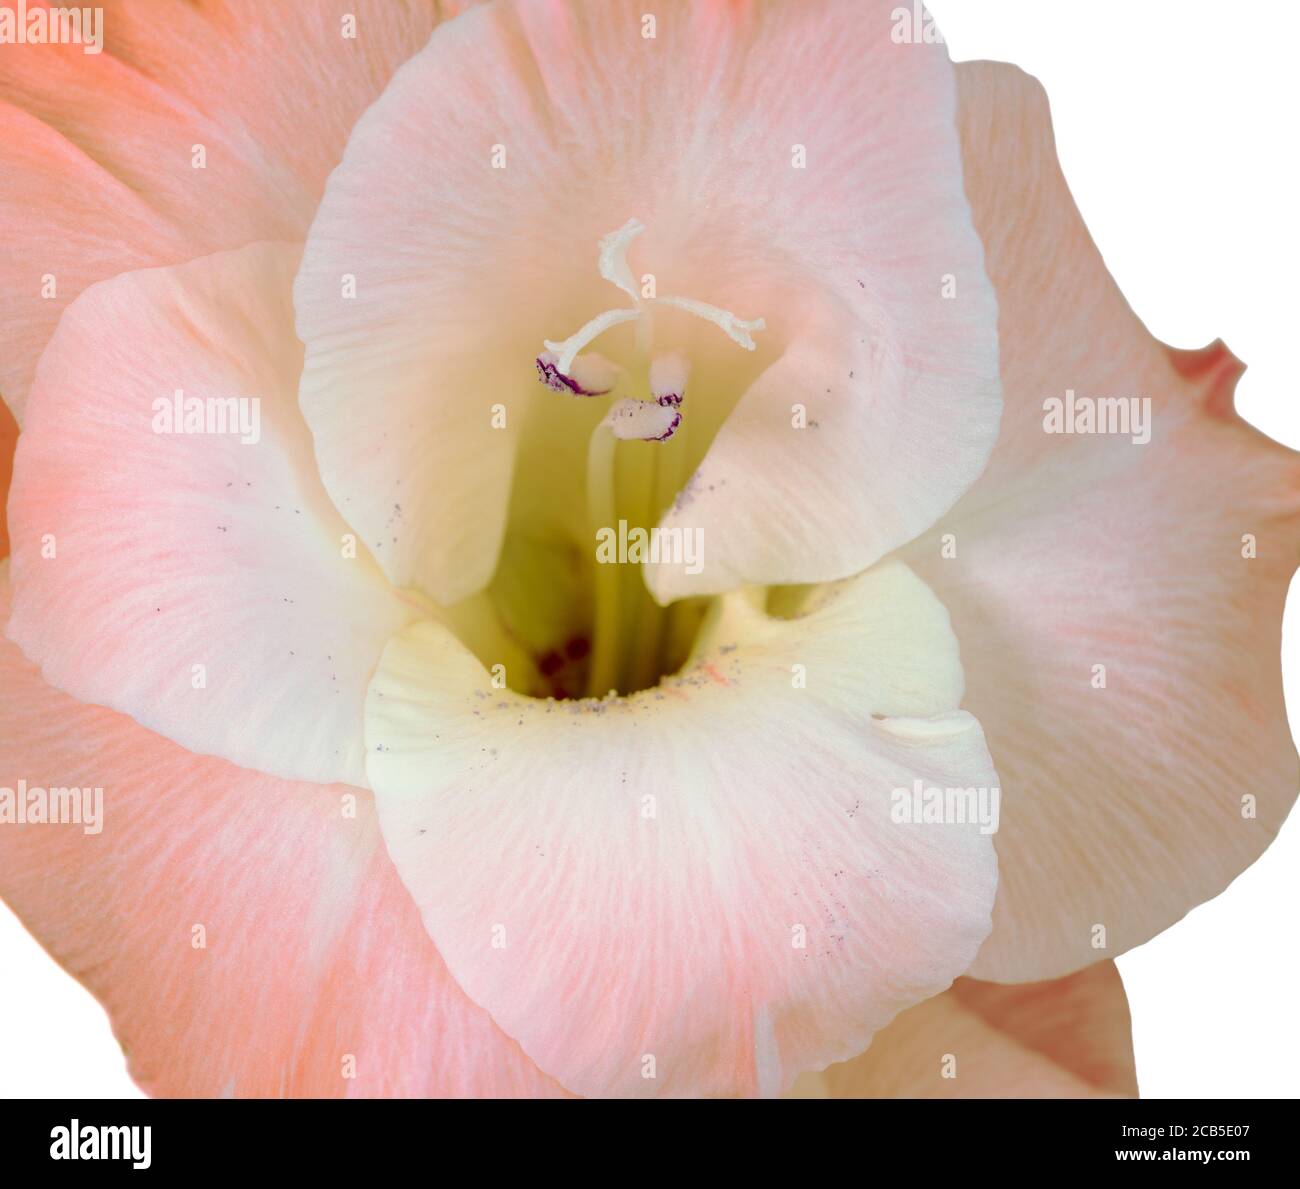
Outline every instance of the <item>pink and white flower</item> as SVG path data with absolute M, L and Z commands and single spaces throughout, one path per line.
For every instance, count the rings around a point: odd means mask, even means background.
M 899 44 L 884 3 L 662 2 L 650 29 L 632 3 L 520 0 L 474 5 L 323 0 L 287 23 L 274 6 L 107 5 L 103 55 L 53 45 L 0 54 L 0 216 L 19 239 L 0 267 L 0 386 L 16 427 L 0 645 L 0 784 L 104 786 L 103 833 L 0 821 L 0 892 L 54 956 L 104 1001 L 138 1082 L 159 1095 L 745 1095 L 798 1093 L 1134 1093 L 1126 1008 L 1113 959 L 1221 889 L 1266 848 L 1295 797 L 1297 762 L 1282 703 L 1278 635 L 1300 519 L 1300 465 L 1232 413 L 1238 363 L 1223 346 L 1174 352 L 1149 337 L 1106 273 L 1058 171 L 1043 91 L 1014 67 L 951 64 L 941 44 Z M 1044 434 L 1042 400 L 1065 389 L 1150 398 L 1152 437 Z M 259 436 L 154 431 L 155 400 L 257 400 Z M 1001 822 L 895 820 L 892 789 L 998 790 Z M 594 535 L 621 523 L 704 544 L 696 565 L 666 550 L 644 564 L 599 564 Z M 934 1052 L 962 1046 L 969 1081 L 942 1082 Z

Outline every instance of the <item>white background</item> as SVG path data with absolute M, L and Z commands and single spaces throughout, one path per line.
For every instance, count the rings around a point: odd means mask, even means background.
M 1300 423 L 1294 353 L 1300 342 L 1300 194 L 1296 174 L 1300 88 L 1300 5 L 1287 0 L 1228 3 L 1203 0 L 931 0 L 954 60 L 989 58 L 1014 62 L 1042 80 L 1051 98 L 1060 153 L 1074 195 L 1111 269 L 1132 305 L 1156 335 L 1176 346 L 1198 347 L 1220 336 L 1251 367 L 1238 389 L 1238 408 L 1249 421 L 1293 448 L 1300 448 Z M 1296 904 L 1300 880 L 1300 824 L 1292 820 L 1268 854 L 1219 897 L 1119 963 L 1131 1002 L 1140 1087 L 1148 1097 L 1295 1096 L 1294 1070 L 1300 1062 Z M 6 909 L 0 906 L 0 1096 L 137 1096 L 101 1008 L 41 951 Z M 1300 726 L 1300 598 L 1288 601 L 1283 662 L 1293 730 Z

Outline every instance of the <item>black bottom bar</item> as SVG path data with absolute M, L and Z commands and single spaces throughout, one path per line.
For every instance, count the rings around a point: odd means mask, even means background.
M 336 1183 L 340 1176 L 423 1170 L 422 1180 L 459 1182 L 476 1175 L 465 1164 L 498 1178 L 516 1168 L 528 1175 L 616 1178 L 661 1164 L 662 1176 L 675 1180 L 688 1166 L 694 1179 L 714 1161 L 734 1180 L 738 1166 L 796 1165 L 813 1177 L 855 1167 L 864 1181 L 908 1171 L 928 1181 L 945 1173 L 1033 1172 L 1047 1179 L 1132 1166 L 1192 1171 L 1202 1184 L 1255 1173 L 1288 1174 L 1296 1154 L 1296 1107 L 1293 1101 L 1144 1100 L 1140 1101 L 898 1101 L 658 1104 L 633 1109 L 627 1104 L 423 1101 L 382 1102 L 40 1101 L 0 1103 L 0 1142 L 6 1183 L 19 1185 L 67 1175 L 98 1178 L 105 1173 L 168 1179 L 178 1174 L 319 1173 Z M 605 1115 L 595 1128 L 589 1109 Z

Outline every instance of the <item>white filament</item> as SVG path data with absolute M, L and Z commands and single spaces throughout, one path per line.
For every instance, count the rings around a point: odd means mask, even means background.
M 641 315 L 638 309 L 612 309 L 599 314 L 566 340 L 561 342 L 545 341 L 544 346 L 557 355 L 556 367 L 563 375 L 568 376 L 574 360 L 582 348 L 608 329 L 617 324 L 637 319 Z

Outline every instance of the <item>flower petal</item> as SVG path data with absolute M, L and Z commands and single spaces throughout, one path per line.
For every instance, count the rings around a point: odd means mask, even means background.
M 631 0 L 602 3 L 491 4 L 440 28 L 360 122 L 313 224 L 296 293 L 300 335 L 308 346 L 302 397 L 328 490 L 372 538 L 399 497 L 417 526 L 378 557 L 389 578 L 450 602 L 482 586 L 493 572 L 503 535 L 516 429 L 549 394 L 532 382 L 537 350 L 603 314 L 635 278 L 631 301 L 653 269 L 655 350 L 683 349 L 692 358 L 691 470 L 706 460 L 669 522 L 706 525 L 710 546 L 702 574 L 659 568 L 649 575 L 663 600 L 742 584 L 841 579 L 928 527 L 979 474 L 994 440 L 999 410 L 995 306 L 963 193 L 950 66 L 941 47 L 894 44 L 889 4 L 663 3 L 650 18 Z M 767 319 L 752 354 L 686 310 Z M 625 268 L 597 245 L 635 218 L 646 225 Z M 620 325 L 605 336 L 627 356 L 634 330 Z M 960 300 L 944 300 L 947 275 L 956 275 Z M 356 298 L 341 297 L 340 278 L 355 277 Z M 495 403 L 508 415 L 506 428 L 492 428 Z M 793 426 L 802 405 L 809 428 Z
M 1137 1088 L 1128 1004 L 1118 971 L 1112 962 L 1101 962 L 1062 980 L 1009 987 L 962 978 L 948 991 L 901 1014 L 860 1057 L 799 1078 L 793 1092 L 800 1097 L 875 1098 L 1057 1098 L 1136 1097 Z
M 819 593 L 799 619 L 772 620 L 740 594 L 721 605 L 683 673 L 631 698 L 578 702 L 537 701 L 493 688 L 485 668 L 434 624 L 415 625 L 389 643 L 367 703 L 368 767 L 389 852 L 455 978 L 544 1069 L 578 1094 L 775 1094 L 802 1070 L 856 1053 L 899 1010 L 942 989 L 967 966 L 984 935 L 996 877 L 991 840 L 973 824 L 898 824 L 891 820 L 891 790 L 921 780 L 943 786 L 996 786 L 978 723 L 955 708 L 962 689 L 955 645 L 941 607 L 905 567 L 891 564 Z
M 291 287 L 297 248 L 259 245 L 170 268 L 129 273 L 91 288 L 69 308 L 42 360 L 18 451 L 9 508 L 15 594 L 9 633 L 52 684 L 82 700 L 110 706 L 188 748 L 290 778 L 363 782 L 362 695 L 387 637 L 412 618 L 322 491 L 295 396 L 302 352 L 292 329 Z M 186 401 L 241 400 L 253 433 L 158 432 L 180 389 Z
M 383 87 L 398 64 L 422 47 L 441 15 L 454 15 L 464 4 L 419 0 L 316 0 L 292 13 L 258 0 L 151 0 L 147 5 L 105 0 L 103 11 L 104 52 L 87 54 L 81 45 L 49 45 L 4 53 L 0 77 L 0 223 L 21 230 L 22 250 L 0 254 L 0 390 L 21 419 L 35 366 L 62 310 L 89 284 L 131 269 L 171 263 L 264 239 L 301 239 L 355 120 Z M 355 36 L 348 36 L 347 15 L 355 19 Z
M 13 462 L 18 436 L 17 424 L 7 406 L 0 403 L 0 560 L 8 556 L 8 532 L 7 501 L 12 475 Z
M 0 823 L 0 894 L 55 958 L 105 1004 L 135 1080 L 150 1093 L 169 1096 L 547 1096 L 561 1093 L 456 986 L 427 936 L 381 845 L 371 796 L 360 789 L 286 782 L 187 752 L 114 712 L 78 703 L 46 685 L 11 643 L 0 643 L 0 787 L 94 786 L 103 789 L 99 833 L 75 823 Z M 0 565 L 0 618 L 9 613 L 6 566 Z
M 1056 977 L 1140 944 L 1222 889 L 1268 845 L 1295 798 L 1300 770 L 1286 720 L 1279 663 L 1281 615 L 1300 535 L 1300 466 L 1295 455 L 1259 436 L 1232 413 L 1232 387 L 1241 368 L 1223 346 L 1173 355 L 1149 335 L 1123 300 L 1078 215 L 1055 161 L 1048 108 L 1039 85 L 1011 67 L 978 64 L 958 69 L 967 184 L 1000 302 L 1006 418 L 988 473 L 930 535 L 903 553 L 948 606 L 963 650 L 969 706 L 985 727 L 1006 795 L 998 848 L 1002 872 L 993 933 L 971 972 L 979 977 L 1016 982 Z M 1069 390 L 1081 398 L 1150 398 L 1150 443 L 1136 445 L 1133 434 L 1045 434 L 1045 401 Z M 946 533 L 957 556 L 943 557 Z

